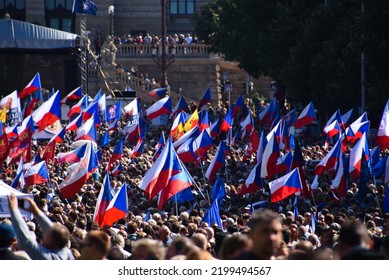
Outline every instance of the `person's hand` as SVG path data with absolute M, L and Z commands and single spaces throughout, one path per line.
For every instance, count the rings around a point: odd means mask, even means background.
M 35 216 L 39 211 L 39 209 L 34 200 L 30 197 L 25 197 L 24 199 L 29 202 L 27 203 L 28 207 L 24 208 L 26 210 L 33 213 Z M 26 206 L 26 203 L 25 204 Z
M 16 197 L 14 193 L 12 192 L 8 195 L 8 199 L 9 205 L 10 210 L 14 210 L 18 209 L 18 202 Z

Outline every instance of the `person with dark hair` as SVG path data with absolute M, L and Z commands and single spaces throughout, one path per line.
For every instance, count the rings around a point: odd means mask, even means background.
M 267 209 L 259 212 L 254 212 L 250 221 L 251 227 L 250 235 L 253 245 L 250 251 L 247 251 L 239 255 L 236 259 L 241 260 L 246 259 L 250 259 L 267 260 L 274 259 L 277 252 L 283 240 L 281 220 L 277 213 Z
M 19 255 L 13 251 L 13 247 L 15 246 L 17 241 L 16 236 L 16 234 L 12 226 L 6 223 L 0 223 L 0 260 L 25 260 L 29 259 L 24 256 Z
M 353 221 L 348 221 L 343 224 L 339 234 L 339 254 L 341 259 L 346 260 L 373 260 L 384 259 L 383 255 L 376 251 L 370 249 L 370 243 L 371 239 L 368 232 L 366 225 L 357 220 L 351 220 Z
M 36 260 L 73 260 L 74 257 L 69 247 L 70 235 L 69 230 L 63 225 L 57 223 L 53 223 L 38 207 L 36 203 L 29 197 L 24 198 L 28 203 L 28 207 L 24 209 L 33 213 L 39 224 L 43 232 L 42 242 L 40 245 L 30 232 L 28 227 L 21 214 L 19 208 L 18 201 L 14 193 L 11 193 L 8 197 L 12 223 L 19 241 L 24 249 L 31 259 Z
M 80 259 L 83 260 L 101 260 L 106 259 L 110 248 L 111 248 L 111 243 L 108 234 L 103 231 L 97 230 L 93 230 L 88 233 L 85 239 L 81 242 L 80 249 L 81 256 Z

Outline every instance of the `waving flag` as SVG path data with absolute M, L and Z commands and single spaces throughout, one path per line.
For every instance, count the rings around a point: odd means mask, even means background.
M 334 128 L 335 126 L 340 131 L 342 126 L 343 126 L 342 118 L 341 117 L 340 112 L 338 109 L 329 119 L 324 127 L 324 131 L 323 129 L 324 134 L 328 135 Z M 337 135 L 332 132 L 332 136 L 329 136 L 330 138 L 335 135 Z
M 296 129 L 297 129 L 301 128 L 310 124 L 314 121 L 317 120 L 316 114 L 312 102 L 310 102 L 303 110 L 300 114 L 296 121 L 294 125 Z
M 263 181 L 260 175 L 261 171 L 261 162 L 258 162 L 251 170 L 245 182 L 242 186 L 241 190 L 239 194 L 242 196 L 249 193 L 255 192 L 261 189 L 263 185 Z
M 48 182 L 49 178 L 48 170 L 47 169 L 46 163 L 47 162 L 43 161 L 39 163 L 32 166 L 25 172 L 24 177 L 25 181 L 28 186 L 30 186 L 43 183 Z
M 189 138 L 186 142 L 181 145 L 177 150 L 177 154 L 182 162 L 186 163 L 191 162 L 197 162 L 197 157 L 194 152 L 193 145 L 194 138 Z
M 173 110 L 171 115 L 171 119 L 176 118 L 176 117 L 180 112 L 184 112 L 189 113 L 190 111 L 189 107 L 183 96 L 181 96 L 179 100 Z
M 252 155 L 257 153 L 259 147 L 260 141 L 260 140 L 257 133 L 255 129 L 253 129 L 250 135 L 250 138 L 245 150 L 244 149 L 244 154 L 243 161 L 250 159 L 251 162 L 251 157 Z
M 222 119 L 220 127 L 220 132 L 225 133 L 229 130 L 232 125 L 233 121 L 232 116 L 232 108 L 227 112 L 226 116 Z
M 193 201 L 195 198 L 190 188 L 185 188 L 185 189 L 181 191 L 175 195 L 174 195 L 172 199 L 178 203 L 184 203 L 186 201 Z
M 41 83 L 39 71 L 23 90 L 19 92 L 18 96 L 19 98 L 23 98 L 26 96 L 27 96 L 36 91 L 41 90 Z
M 136 158 L 137 157 L 143 153 L 143 148 L 144 144 L 142 140 L 143 139 L 139 137 L 137 142 L 135 146 L 132 151 L 132 158 Z
M 123 139 L 120 139 L 114 150 L 114 151 L 110 158 L 109 162 L 107 166 L 107 170 L 110 171 L 111 165 L 117 161 L 122 159 L 123 149 Z
M 351 139 L 348 138 L 349 142 L 351 140 L 355 140 L 353 141 L 360 139 L 365 132 L 367 136 L 368 135 L 370 126 L 370 121 L 363 121 L 365 122 L 355 123 L 351 124 L 349 128 L 347 129 L 351 129 L 353 133 L 353 138 Z
M 78 116 L 66 126 L 66 131 L 75 131 L 81 127 L 82 123 L 82 115 L 80 115 Z
M 146 109 L 145 113 L 149 120 L 152 120 L 162 115 L 172 113 L 172 109 L 170 96 L 166 96 L 158 101 L 152 105 L 147 109 Z
M 74 163 L 78 162 L 85 156 L 86 148 L 88 144 L 85 144 L 79 147 L 74 150 L 68 152 L 60 153 L 57 154 L 56 158 L 59 163 Z
M 34 109 L 36 103 L 41 101 L 43 100 L 42 96 L 42 92 L 39 90 L 40 91 L 36 91 L 34 94 L 30 95 L 29 94 L 29 98 L 25 104 L 24 110 L 24 115 L 25 117 L 31 115 L 31 114 Z
M 205 176 L 209 181 L 212 184 L 217 172 L 223 167 L 225 166 L 225 155 L 226 145 L 224 141 L 220 141 L 218 148 L 215 155 L 207 169 Z
M 172 177 L 178 173 L 179 165 L 179 161 L 174 160 L 174 151 L 172 148 L 172 144 L 170 139 L 169 139 L 162 152 L 150 169 L 147 171 L 142 180 L 139 184 L 139 188 L 143 190 L 150 200 L 155 196 L 166 186 L 167 186 L 170 179 Z
M 98 166 L 98 162 L 96 154 L 93 148 L 91 143 L 86 144 L 86 149 L 84 157 L 78 162 L 70 165 L 67 170 L 67 176 L 61 183 L 59 187 L 62 194 L 64 198 L 68 199 L 74 196 L 82 187 L 87 181 Z
M 92 117 L 94 114 L 95 118 L 99 115 L 98 110 L 98 102 L 96 101 L 89 103 L 89 104 L 86 108 L 82 110 L 82 117 L 83 121 L 85 121 Z
M 75 141 L 80 140 L 90 140 L 96 142 L 96 135 L 94 121 L 94 117 L 93 117 L 89 119 L 76 131 L 76 136 L 74 139 Z
M 39 127 L 39 131 L 40 131 L 44 129 L 48 126 L 61 119 L 61 112 L 60 99 L 59 92 L 57 92 L 45 102 L 36 110 L 33 112 L 32 117 L 34 121 Z
M 61 100 L 61 104 L 65 104 L 69 101 L 77 101 L 81 99 L 82 97 L 82 90 L 81 85 L 73 90 Z
M 352 118 L 353 113 L 353 109 L 350 110 L 341 116 L 342 123 L 344 127 L 345 128 L 349 126 L 352 122 L 353 116 Z
M 339 155 L 341 151 L 341 139 L 339 139 L 329 152 L 326 155 L 319 163 L 316 167 L 314 171 L 316 175 L 321 174 L 328 170 L 335 169 L 338 162 Z
M 271 124 L 278 114 L 278 106 L 276 101 L 275 99 L 271 101 L 271 102 L 258 116 L 259 122 L 261 125 L 265 125 L 266 123 L 269 125 Z
M 236 116 L 238 112 L 242 110 L 244 105 L 243 99 L 243 95 L 241 94 L 240 94 L 237 99 L 233 108 L 232 115 L 233 118 L 235 118 L 235 116 Z
M 368 166 L 366 158 L 364 154 L 364 152 L 362 149 L 361 163 L 361 167 L 358 185 L 358 188 L 357 199 L 359 203 L 362 203 L 366 196 L 367 192 L 367 183 L 371 176 Z
M 165 97 L 165 96 L 167 92 L 167 88 L 157 88 L 155 89 L 154 89 L 148 92 L 146 95 L 155 99 L 160 99 L 164 97 Z
M 80 114 L 88 105 L 88 100 L 86 95 L 85 95 L 68 111 L 67 115 L 72 121 L 76 116 L 76 115 Z
M 109 142 L 108 130 L 106 130 L 102 138 L 101 137 L 100 146 L 101 148 L 107 145 L 110 141 Z
M 372 172 L 374 176 L 377 176 L 384 175 L 384 182 L 383 180 L 384 185 L 389 183 L 389 156 L 385 156 L 385 157 L 381 159 L 378 163 L 374 165 Z M 389 194 L 389 193 L 387 194 L 388 196 Z
M 110 174 L 106 173 L 103 186 L 100 190 L 99 194 L 97 198 L 96 205 L 93 217 L 93 221 L 99 224 L 100 228 L 102 227 L 103 223 L 103 217 L 106 210 L 110 202 L 112 201 L 113 197 L 112 191 L 110 183 L 109 175 Z
M 184 125 L 186 121 L 188 116 L 187 115 L 185 112 L 179 112 L 175 118 L 171 127 L 170 134 L 173 140 L 174 141 L 178 140 L 185 132 L 184 129 Z
M 0 121 L 0 161 L 3 161 L 7 156 L 9 143 L 8 138 L 6 133 L 6 129 L 4 124 Z
M 136 98 L 128 104 L 123 108 L 123 110 L 127 118 L 132 119 L 137 118 L 140 112 L 140 106 L 137 98 Z
M 345 155 L 341 153 L 338 160 L 339 164 L 338 163 L 337 171 L 335 177 L 332 181 L 331 187 L 334 191 L 339 197 L 343 197 L 345 196 L 347 192 L 348 178 L 348 160 Z
M 40 154 L 42 160 L 47 160 L 45 161 L 52 160 L 53 160 L 55 155 L 56 142 L 54 141 L 50 142 L 49 142 Z
M 95 15 L 96 17 L 97 8 L 96 4 L 93 2 L 89 0 L 74 0 L 72 9 L 72 13 L 75 14 L 88 14 Z
M 263 153 L 261 169 L 261 177 L 266 179 L 267 178 L 268 179 L 272 177 L 276 174 L 276 169 L 277 161 L 279 154 L 279 147 L 276 140 L 276 139 L 274 132 L 270 139 L 266 146 L 266 147 Z
M 380 123 L 377 134 L 375 139 L 377 144 L 381 150 L 384 150 L 389 148 L 389 100 L 388 100 L 385 106 Z
M 220 228 L 222 228 L 222 224 L 220 216 L 219 207 L 216 199 L 213 202 L 205 213 L 203 218 L 202 220 L 203 222 L 207 222 L 210 226 L 213 226 L 215 224 Z
M 341 127 L 340 129 L 339 123 L 337 119 L 335 119 L 335 120 L 324 128 L 324 132 L 330 139 L 341 132 Z
M 349 169 L 350 176 L 355 180 L 360 176 L 361 169 L 362 155 L 363 153 L 366 157 L 366 160 L 370 159 L 369 158 L 369 151 L 367 138 L 365 133 L 361 139 L 357 142 L 350 152 L 349 161 L 350 162 Z
M 207 131 L 208 130 L 204 130 L 200 135 L 196 137 L 192 144 L 193 146 L 193 151 L 196 156 L 196 158 L 205 158 L 206 154 L 210 148 L 214 145 L 213 139 L 212 139 Z
M 123 172 L 123 167 L 121 163 L 119 164 L 112 170 L 112 174 L 113 176 L 117 176 L 120 172 Z
M 197 110 L 200 111 L 202 111 L 208 103 L 212 103 L 212 98 L 210 88 L 207 88 L 205 91 L 201 100 L 199 103 Z
M 209 116 L 207 115 L 209 114 L 208 111 L 204 111 L 203 116 L 201 119 L 200 123 L 198 124 L 199 126 L 200 132 L 201 132 L 206 129 L 209 128 L 210 128 Z
M 277 160 L 277 164 L 276 169 L 277 169 L 277 173 L 282 173 L 291 171 L 291 167 L 293 159 L 293 155 L 292 152 L 288 152 Z
M 210 136 L 215 139 L 217 137 L 220 135 L 220 129 L 221 123 L 220 119 L 217 119 L 216 121 L 211 124 L 210 131 Z
M 169 181 L 167 185 L 160 191 L 158 201 L 158 210 L 162 210 L 166 202 L 175 195 L 178 194 L 184 190 L 189 188 L 190 186 L 194 184 L 194 180 L 193 179 L 183 164 L 178 158 L 175 154 L 175 158 L 174 160 L 179 162 L 179 167 L 177 171 L 178 173 L 173 176 L 172 177 Z M 174 151 L 173 149 L 173 153 L 175 153 Z
M 23 157 L 21 157 L 19 163 L 16 173 L 16 175 L 11 185 L 12 188 L 19 190 L 25 185 L 24 175 L 24 171 L 23 167 L 24 163 Z
M 173 146 L 176 150 L 184 143 L 190 138 L 194 138 L 199 136 L 200 134 L 200 132 L 198 126 L 196 126 L 191 130 L 187 132 L 183 135 L 176 141 L 173 144 Z
M 103 227 L 104 225 L 111 226 L 117 221 L 118 221 L 127 217 L 128 211 L 128 209 L 127 184 L 123 184 L 119 191 L 118 191 L 112 199 L 107 207 L 107 208 L 103 215 L 103 220 L 100 227 Z
M 193 128 L 197 126 L 199 122 L 199 118 L 198 111 L 197 108 L 187 120 L 184 125 L 184 130 L 185 132 L 189 131 Z
M 281 201 L 282 200 L 297 192 L 303 191 L 302 190 L 302 184 L 300 176 L 299 170 L 300 169 L 296 168 L 287 174 L 277 179 L 270 182 L 269 181 L 269 185 L 271 193 L 271 201 L 272 203 Z

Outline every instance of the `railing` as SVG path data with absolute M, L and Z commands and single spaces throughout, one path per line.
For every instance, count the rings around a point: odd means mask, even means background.
M 151 57 L 162 53 L 162 49 L 161 46 L 156 47 L 151 44 L 120 44 L 116 45 L 117 49 L 117 57 Z M 173 45 L 167 45 L 167 54 L 173 54 L 177 57 L 207 57 L 211 54 L 210 51 L 210 45 L 200 44 L 178 45 L 177 44 Z

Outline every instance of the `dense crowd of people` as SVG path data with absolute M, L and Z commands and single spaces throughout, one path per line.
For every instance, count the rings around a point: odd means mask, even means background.
M 255 162 L 254 156 L 246 159 L 244 152 L 245 143 L 241 140 L 230 147 L 231 151 L 226 157 L 226 165 L 219 172 L 225 176 L 225 196 L 220 207 L 222 226 L 205 222 L 203 218 L 210 205 L 212 188 L 203 175 L 215 154 L 216 145 L 208 151 L 207 159 L 197 164 L 189 163 L 187 167 L 197 186 L 190 187 L 195 200 L 179 203 L 171 198 L 160 211 L 157 206 L 157 198 L 147 199 L 138 185 L 147 171 L 151 168 L 156 145 L 163 130 L 168 136 L 170 127 L 152 128 L 150 121 L 146 130 L 143 153 L 133 158 L 132 152 L 135 142 L 126 142 L 123 151 L 123 158 L 114 163 L 111 170 L 121 163 L 124 171 L 113 177 L 111 173 L 110 181 L 113 192 L 117 192 L 123 184 L 127 185 L 129 204 L 127 217 L 116 222 L 111 226 L 100 228 L 93 220 L 96 202 L 106 176 L 106 168 L 126 122 L 123 116 L 117 130 L 112 132 L 110 144 L 100 148 L 101 158 L 98 170 L 72 199 L 63 199 L 59 186 L 67 175 L 68 164 L 61 164 L 55 161 L 48 161 L 50 181 L 44 184 L 20 187 L 21 192 L 33 194 L 33 198 L 24 198 L 28 203 L 22 206 L 13 194 L 9 196 L 11 218 L 0 218 L 0 259 L 60 259 L 157 260 L 170 259 L 202 260 L 283 259 L 297 260 L 312 259 L 389 259 L 389 215 L 383 212 L 385 189 L 384 185 L 368 182 L 367 193 L 361 204 L 357 198 L 358 190 L 357 182 L 350 181 L 346 195 L 335 200 L 331 188 L 330 175 L 321 176 L 318 188 L 312 191 L 311 197 L 305 198 L 301 195 L 285 199 L 278 203 L 270 203 L 270 190 L 268 186 L 250 194 L 240 195 L 241 190 Z M 302 169 L 309 185 L 313 180 L 314 162 L 323 158 L 328 151 L 318 139 L 313 139 L 308 135 L 300 134 L 300 139 L 304 144 L 301 148 L 305 163 Z M 3 166 L 0 179 L 10 185 L 16 174 L 17 165 Z M 57 145 L 56 153 L 70 151 L 75 131 L 68 131 L 63 142 Z M 228 110 L 228 104 L 222 104 L 216 108 L 211 108 L 214 119 L 222 118 Z M 105 122 L 97 128 L 97 144 L 109 126 Z M 20 206 L 34 214 L 34 218 L 29 221 L 20 215 Z M 39 153 L 47 142 L 39 142 L 34 148 L 34 153 Z M 191 104 L 193 112 L 197 104 Z

